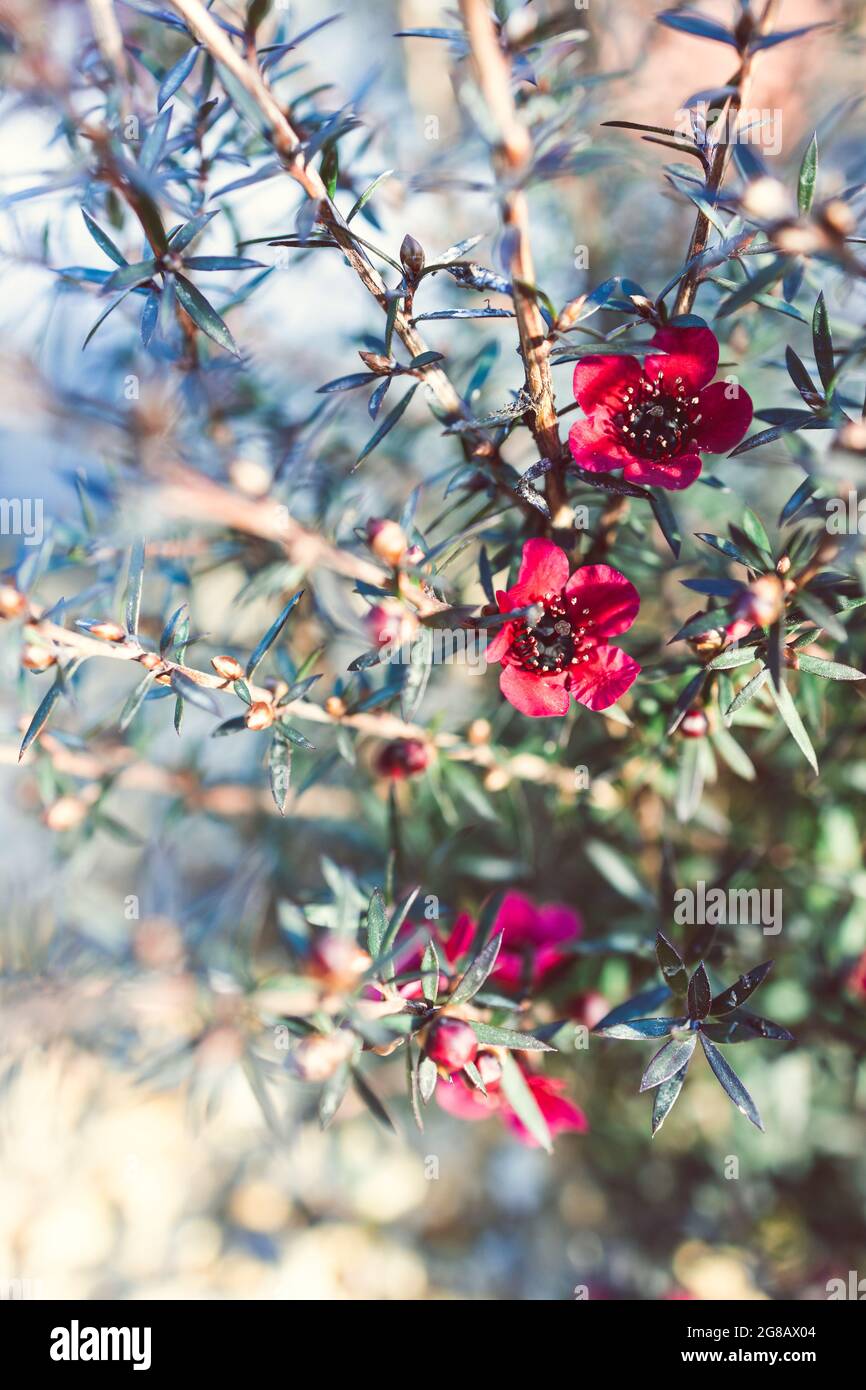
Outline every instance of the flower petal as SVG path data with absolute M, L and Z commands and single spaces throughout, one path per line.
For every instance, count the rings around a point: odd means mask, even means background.
M 667 490 L 681 490 L 690 486 L 700 475 L 702 464 L 699 456 L 683 454 L 661 462 L 636 457 L 625 466 L 623 475 L 628 481 L 638 484 L 661 487 Z
M 619 403 L 627 386 L 637 383 L 641 375 L 640 363 L 631 355 L 594 355 L 585 357 L 576 364 L 573 379 L 574 395 L 582 410 L 588 414 L 601 405 Z
M 753 411 L 753 403 L 747 392 L 735 383 L 719 381 L 700 391 L 698 408 L 701 419 L 695 430 L 699 449 L 714 453 L 723 453 L 734 447 L 744 436 L 751 422 Z
M 619 648 L 607 645 L 598 647 L 589 661 L 570 668 L 570 689 L 576 700 L 595 711 L 603 710 L 613 704 L 630 688 L 641 669 L 640 664 Z
M 561 1080 L 539 1075 L 527 1075 L 525 1079 L 546 1121 L 552 1137 L 564 1132 L 587 1132 L 588 1123 L 584 1114 L 575 1104 L 562 1094 L 566 1083 Z M 524 1144 L 537 1148 L 538 1143 L 525 1127 L 511 1108 L 503 1110 L 503 1118 L 507 1125 Z
M 605 564 L 580 566 L 571 576 L 565 590 L 567 597 L 577 599 L 580 607 L 588 608 L 592 624 L 592 634 L 607 638 L 621 634 L 632 625 L 640 607 L 640 595 L 634 586 L 621 572 Z
M 569 432 L 569 446 L 575 462 L 589 471 L 611 471 L 622 467 L 633 455 L 613 433 L 608 421 L 606 412 L 598 411 L 590 418 L 575 422 Z
M 436 1087 L 436 1098 L 441 1107 L 453 1117 L 463 1120 L 485 1120 L 501 1108 L 501 1100 L 498 1092 L 488 1092 L 487 1098 L 461 1076 L 455 1076 L 449 1081 L 442 1079 Z
M 660 372 L 664 372 L 664 384 L 673 388 L 676 377 L 682 377 L 688 392 L 695 393 L 711 381 L 717 369 L 719 357 L 719 344 L 713 332 L 708 327 L 686 327 L 666 326 L 659 329 L 652 340 L 652 345 L 661 349 L 667 355 L 647 357 L 645 364 L 645 373 L 654 382 Z
M 549 677 L 534 675 L 514 666 L 506 666 L 500 675 L 500 690 L 507 700 L 520 712 L 531 717 L 538 717 L 550 715 L 565 715 L 569 706 L 569 697 L 565 687 L 565 673 Z
M 549 540 L 539 538 L 529 540 L 524 544 L 520 569 L 516 583 L 507 593 L 512 608 L 536 601 L 548 593 L 560 594 L 564 588 L 569 576 L 569 563 L 565 552 Z
M 485 648 L 486 661 L 495 663 L 501 661 L 506 654 L 511 644 L 513 631 L 513 623 L 505 623 L 495 631 L 494 635 Z
M 472 918 L 466 913 L 461 913 L 456 919 L 448 936 L 444 939 L 443 947 L 446 958 L 450 964 L 454 963 L 470 949 L 475 935 L 476 925 Z

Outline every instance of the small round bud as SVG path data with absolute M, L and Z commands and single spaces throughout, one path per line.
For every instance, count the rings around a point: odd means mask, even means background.
M 472 721 L 467 731 L 467 741 L 470 745 L 475 747 L 482 746 L 489 742 L 492 730 L 490 722 L 486 719 L 478 718 Z
M 265 465 L 258 461 L 246 458 L 238 458 L 231 463 L 228 470 L 230 480 L 237 490 L 249 497 L 258 498 L 266 495 L 269 491 L 273 480 L 270 471 Z
M 747 212 L 758 219 L 768 221 L 784 217 L 790 212 L 790 201 L 784 183 L 766 174 L 749 183 L 742 197 L 742 206 Z
M 219 655 L 211 658 L 211 664 L 218 675 L 229 681 L 236 681 L 244 677 L 244 669 L 241 664 L 235 657 L 228 655 Z
M 340 697 L 331 695 L 326 699 L 324 707 L 327 714 L 333 719 L 338 720 L 344 717 L 348 711 L 344 701 Z
M 154 671 L 163 664 L 163 658 L 156 653 L 150 652 L 144 652 L 138 659 L 141 664 L 149 671 Z
M 693 707 L 686 712 L 679 726 L 679 732 L 685 737 L 694 738 L 704 737 L 708 732 L 709 722 L 705 713 L 701 708 Z
M 13 586 L 8 584 L 0 584 L 0 618 L 14 618 L 20 616 L 27 608 L 26 597 Z
M 68 795 L 59 798 L 44 811 L 42 819 L 44 824 L 51 830 L 60 832 L 74 829 L 82 823 L 87 814 L 87 804 L 80 798 Z
M 400 780 L 419 775 L 425 771 L 432 761 L 433 753 L 429 745 L 421 739 L 397 739 L 386 744 L 380 751 L 376 759 L 376 770 L 382 776 L 395 780 Z
M 89 629 L 89 635 L 108 642 L 117 643 L 124 641 L 127 636 L 126 630 L 117 623 L 110 621 L 94 623 Z
M 311 970 L 314 975 L 326 981 L 329 987 L 336 990 L 351 990 L 373 962 L 369 953 L 359 946 L 354 938 L 337 931 L 327 929 L 318 933 L 314 940 L 310 960 Z
M 839 237 L 846 237 L 854 235 L 856 231 L 856 220 L 850 206 L 841 199 L 835 198 L 824 204 L 819 213 L 820 221 L 825 225 L 832 235 Z
M 269 702 L 261 701 L 255 701 L 249 706 L 244 717 L 246 725 L 251 731 L 260 731 L 268 729 L 274 722 L 275 716 L 273 707 Z
M 287 1060 L 289 1068 L 299 1080 L 315 1083 L 322 1083 L 330 1079 L 351 1054 L 354 1047 L 354 1036 L 346 1030 L 340 1029 L 328 1034 L 312 1034 L 300 1040 L 292 1050 Z
M 721 630 L 714 627 L 687 639 L 688 644 L 697 655 L 709 657 L 715 655 L 725 643 L 725 633 Z
M 445 1017 L 437 1020 L 430 1028 L 425 1048 L 425 1055 L 433 1060 L 441 1072 L 449 1075 L 462 1069 L 469 1062 L 474 1061 L 478 1050 L 478 1044 L 476 1036 L 469 1024 L 459 1019 Z
M 55 665 L 57 661 L 56 655 L 48 648 L 34 643 L 25 645 L 22 651 L 21 664 L 26 669 L 38 672 L 46 670 Z
M 393 520 L 371 517 L 367 523 L 366 530 L 367 540 L 373 555 L 395 569 L 407 552 L 407 539 L 401 527 Z

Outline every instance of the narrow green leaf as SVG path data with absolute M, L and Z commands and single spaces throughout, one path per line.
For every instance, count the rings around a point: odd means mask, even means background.
M 256 670 L 282 631 L 291 613 L 301 597 L 304 591 L 300 589 L 286 605 L 278 617 L 265 634 L 254 650 L 247 663 L 245 674 L 246 680 L 251 680 Z
M 817 776 L 819 769 L 816 755 L 811 741 L 789 691 L 785 685 L 779 690 L 770 681 L 768 689 L 789 731 Z
M 138 632 L 144 572 L 145 554 L 145 541 L 141 537 L 133 545 L 130 556 L 128 572 L 125 613 L 125 625 L 128 632 L 136 636 Z
M 749 972 L 742 975 L 731 985 L 712 999 L 709 1011 L 713 1016 L 724 1015 L 739 1007 L 763 982 L 772 969 L 773 961 L 766 961 Z
M 674 1039 L 659 1050 L 648 1065 L 640 1084 L 640 1093 L 651 1089 L 668 1080 L 687 1066 L 695 1049 L 698 1035 L 692 1031 L 686 1037 Z
M 504 933 L 500 931 L 483 948 L 470 964 L 450 996 L 450 1003 L 454 1004 L 468 1001 L 480 990 L 494 968 Z
M 207 336 L 234 356 L 241 356 L 226 324 L 193 283 L 179 273 L 175 273 L 174 277 L 177 299 L 192 320 Z
M 702 961 L 691 977 L 688 987 L 688 1009 L 690 1018 L 699 1020 L 705 1018 L 710 1010 L 712 994 L 708 976 Z
M 512 1057 L 510 1051 L 505 1051 L 502 1056 L 502 1090 L 512 1110 L 529 1133 L 546 1152 L 552 1153 L 552 1141 L 547 1123 L 530 1088 L 518 1064 Z
M 710 1066 L 726 1093 L 738 1110 L 763 1132 L 764 1128 L 760 1115 L 754 1102 L 737 1075 L 729 1065 L 719 1050 L 702 1032 L 701 1043 Z
M 660 1084 L 654 1095 L 652 1118 L 652 1135 L 654 1138 L 678 1098 L 682 1089 L 687 1071 L 688 1063 L 676 1073 Z
M 688 974 L 684 963 L 679 953 L 669 940 L 659 930 L 656 937 L 656 957 L 665 982 L 674 996 L 685 997 L 688 989 Z
M 20 762 L 26 752 L 45 726 L 62 692 L 62 686 L 58 678 L 46 693 L 36 710 L 24 736 L 19 753 L 18 761 Z
M 481 1043 L 488 1045 L 526 1051 L 557 1051 L 550 1045 L 527 1033 L 516 1030 L 508 1029 L 469 1019 L 470 1025 Z

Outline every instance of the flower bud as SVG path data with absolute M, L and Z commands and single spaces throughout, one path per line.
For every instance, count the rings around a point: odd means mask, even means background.
M 263 701 L 255 701 L 249 706 L 244 717 L 246 725 L 251 731 L 260 731 L 268 729 L 274 722 L 275 716 L 273 707 L 270 703 Z
M 425 1048 L 425 1055 L 433 1060 L 441 1072 L 449 1075 L 462 1069 L 469 1062 L 474 1061 L 478 1050 L 477 1038 L 469 1024 L 456 1018 L 443 1017 L 434 1022 L 429 1031 Z
M 26 610 L 27 604 L 26 597 L 13 586 L 8 584 L 0 584 L 0 618 L 13 618 L 19 616 Z
M 475 747 L 482 746 L 489 742 L 492 730 L 490 722 L 486 719 L 482 718 L 477 718 L 471 722 L 467 731 L 467 740 L 470 745 Z
M 80 825 L 87 815 L 87 804 L 80 798 L 69 795 L 59 797 L 44 811 L 42 819 L 44 824 L 53 831 L 65 831 L 73 829 Z
M 481 1050 L 476 1054 L 475 1063 L 485 1087 L 489 1091 L 499 1086 L 502 1076 L 502 1066 L 498 1056 L 493 1051 Z
M 688 639 L 688 644 L 695 653 L 700 656 L 710 657 L 714 655 L 721 649 L 725 642 L 725 632 L 717 628 L 711 628 Z
M 402 266 L 409 276 L 416 280 L 420 277 L 425 265 L 425 253 L 420 243 L 408 234 L 404 238 L 400 250 L 400 258 Z
M 124 641 L 127 636 L 126 630 L 117 623 L 112 621 L 105 621 L 92 624 L 88 630 L 90 635 L 104 641 L 115 643 Z
M 156 653 L 150 652 L 144 652 L 138 659 L 141 665 L 148 671 L 153 671 L 163 665 L 163 658 Z
M 324 707 L 327 714 L 333 719 L 337 720 L 343 718 L 347 712 L 347 708 L 344 701 L 338 696 L 332 695 L 326 699 Z
M 684 737 L 695 738 L 703 737 L 708 733 L 709 723 L 706 713 L 698 707 L 692 707 L 685 714 L 679 726 L 679 731 Z
M 838 198 L 834 198 L 825 203 L 819 210 L 819 218 L 829 231 L 831 235 L 838 237 L 848 237 L 854 235 L 856 231 L 856 220 L 851 208 L 846 202 Z
M 397 600 L 386 600 L 370 608 L 364 619 L 364 626 L 372 642 L 377 646 L 402 646 L 411 642 L 418 630 L 418 621 L 414 613 Z
M 765 574 L 756 579 L 738 599 L 733 610 L 733 621 L 725 629 L 729 638 L 736 640 L 746 635 L 754 626 L 769 627 L 779 619 L 784 609 L 784 592 L 782 582 L 777 574 Z
M 310 961 L 312 973 L 327 982 L 330 988 L 337 990 L 349 990 L 354 988 L 360 978 L 373 962 L 368 952 L 361 948 L 353 937 L 334 930 L 327 929 L 318 933 L 313 943 Z
M 24 646 L 21 657 L 21 665 L 27 669 L 38 672 L 46 670 L 57 663 L 57 657 L 48 647 L 31 643 Z
M 369 371 L 381 375 L 388 375 L 394 365 L 393 357 L 364 350 L 360 350 L 358 354 Z
M 422 774 L 431 763 L 433 755 L 430 746 L 421 739 L 396 739 L 382 747 L 376 759 L 376 770 L 382 776 L 397 780 L 401 780 Z
M 367 522 L 366 530 L 367 540 L 373 555 L 395 569 L 407 551 L 407 539 L 402 529 L 395 521 L 372 517 Z
M 354 1047 L 354 1036 L 343 1028 L 328 1034 L 311 1034 L 301 1039 L 292 1050 L 287 1060 L 289 1068 L 299 1080 L 316 1083 L 322 1083 L 330 1079 L 351 1054 Z
M 218 675 L 227 680 L 236 681 L 244 677 L 244 669 L 241 664 L 235 657 L 228 655 L 219 655 L 211 658 L 211 664 Z

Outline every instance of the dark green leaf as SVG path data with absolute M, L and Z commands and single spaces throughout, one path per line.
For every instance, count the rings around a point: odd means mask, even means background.
M 756 967 L 751 971 L 739 977 L 734 983 L 712 999 L 709 1010 L 713 1016 L 724 1015 L 739 1007 L 762 983 L 772 968 L 774 962 L 768 961 Z
M 661 1084 L 656 1091 L 653 1101 L 652 1124 L 652 1136 L 655 1136 L 678 1098 L 684 1084 L 688 1063 L 677 1072 Z
M 363 461 L 377 446 L 396 424 L 406 409 L 419 384 L 415 382 L 409 389 L 367 442 L 357 459 L 354 468 L 358 467 Z
M 508 1029 L 473 1020 L 468 1020 L 480 1043 L 517 1050 L 534 1051 L 557 1051 L 550 1045 L 527 1033 L 516 1030 Z
M 472 961 L 450 996 L 450 1002 L 454 1004 L 468 1001 L 480 990 L 493 969 L 502 943 L 503 934 L 501 931 L 489 941 Z
M 278 617 L 265 634 L 254 650 L 247 663 L 245 674 L 247 680 L 251 680 L 256 670 L 282 631 L 292 611 L 300 599 L 304 591 L 300 590 L 288 602 Z
M 687 1066 L 695 1049 L 698 1035 L 692 1031 L 686 1037 L 674 1039 L 659 1050 L 648 1065 L 640 1084 L 640 1093 L 651 1089 L 667 1081 Z
M 701 961 L 688 983 L 688 1010 L 690 1018 L 699 1020 L 705 1018 L 710 1011 L 711 997 L 711 988 L 705 967 Z
M 689 981 L 685 965 L 677 950 L 667 938 L 659 931 L 656 937 L 656 957 L 665 982 L 673 995 L 684 997 L 688 991 Z
M 58 680 L 47 692 L 38 706 L 28 727 L 21 744 L 18 760 L 20 762 L 26 752 L 45 726 L 62 692 L 62 686 Z
M 737 1109 L 744 1115 L 760 1130 L 764 1128 L 758 1111 L 752 1099 L 740 1080 L 716 1046 L 702 1033 L 701 1042 L 704 1052 L 713 1071 L 723 1088 Z
M 239 351 L 227 326 L 196 286 L 178 272 L 174 277 L 178 301 L 196 325 L 208 336 L 220 346 L 235 356 L 240 356 Z
M 813 133 L 812 137 L 802 160 L 798 177 L 798 207 L 801 215 L 807 214 L 812 206 L 818 170 L 818 154 L 817 133 Z

